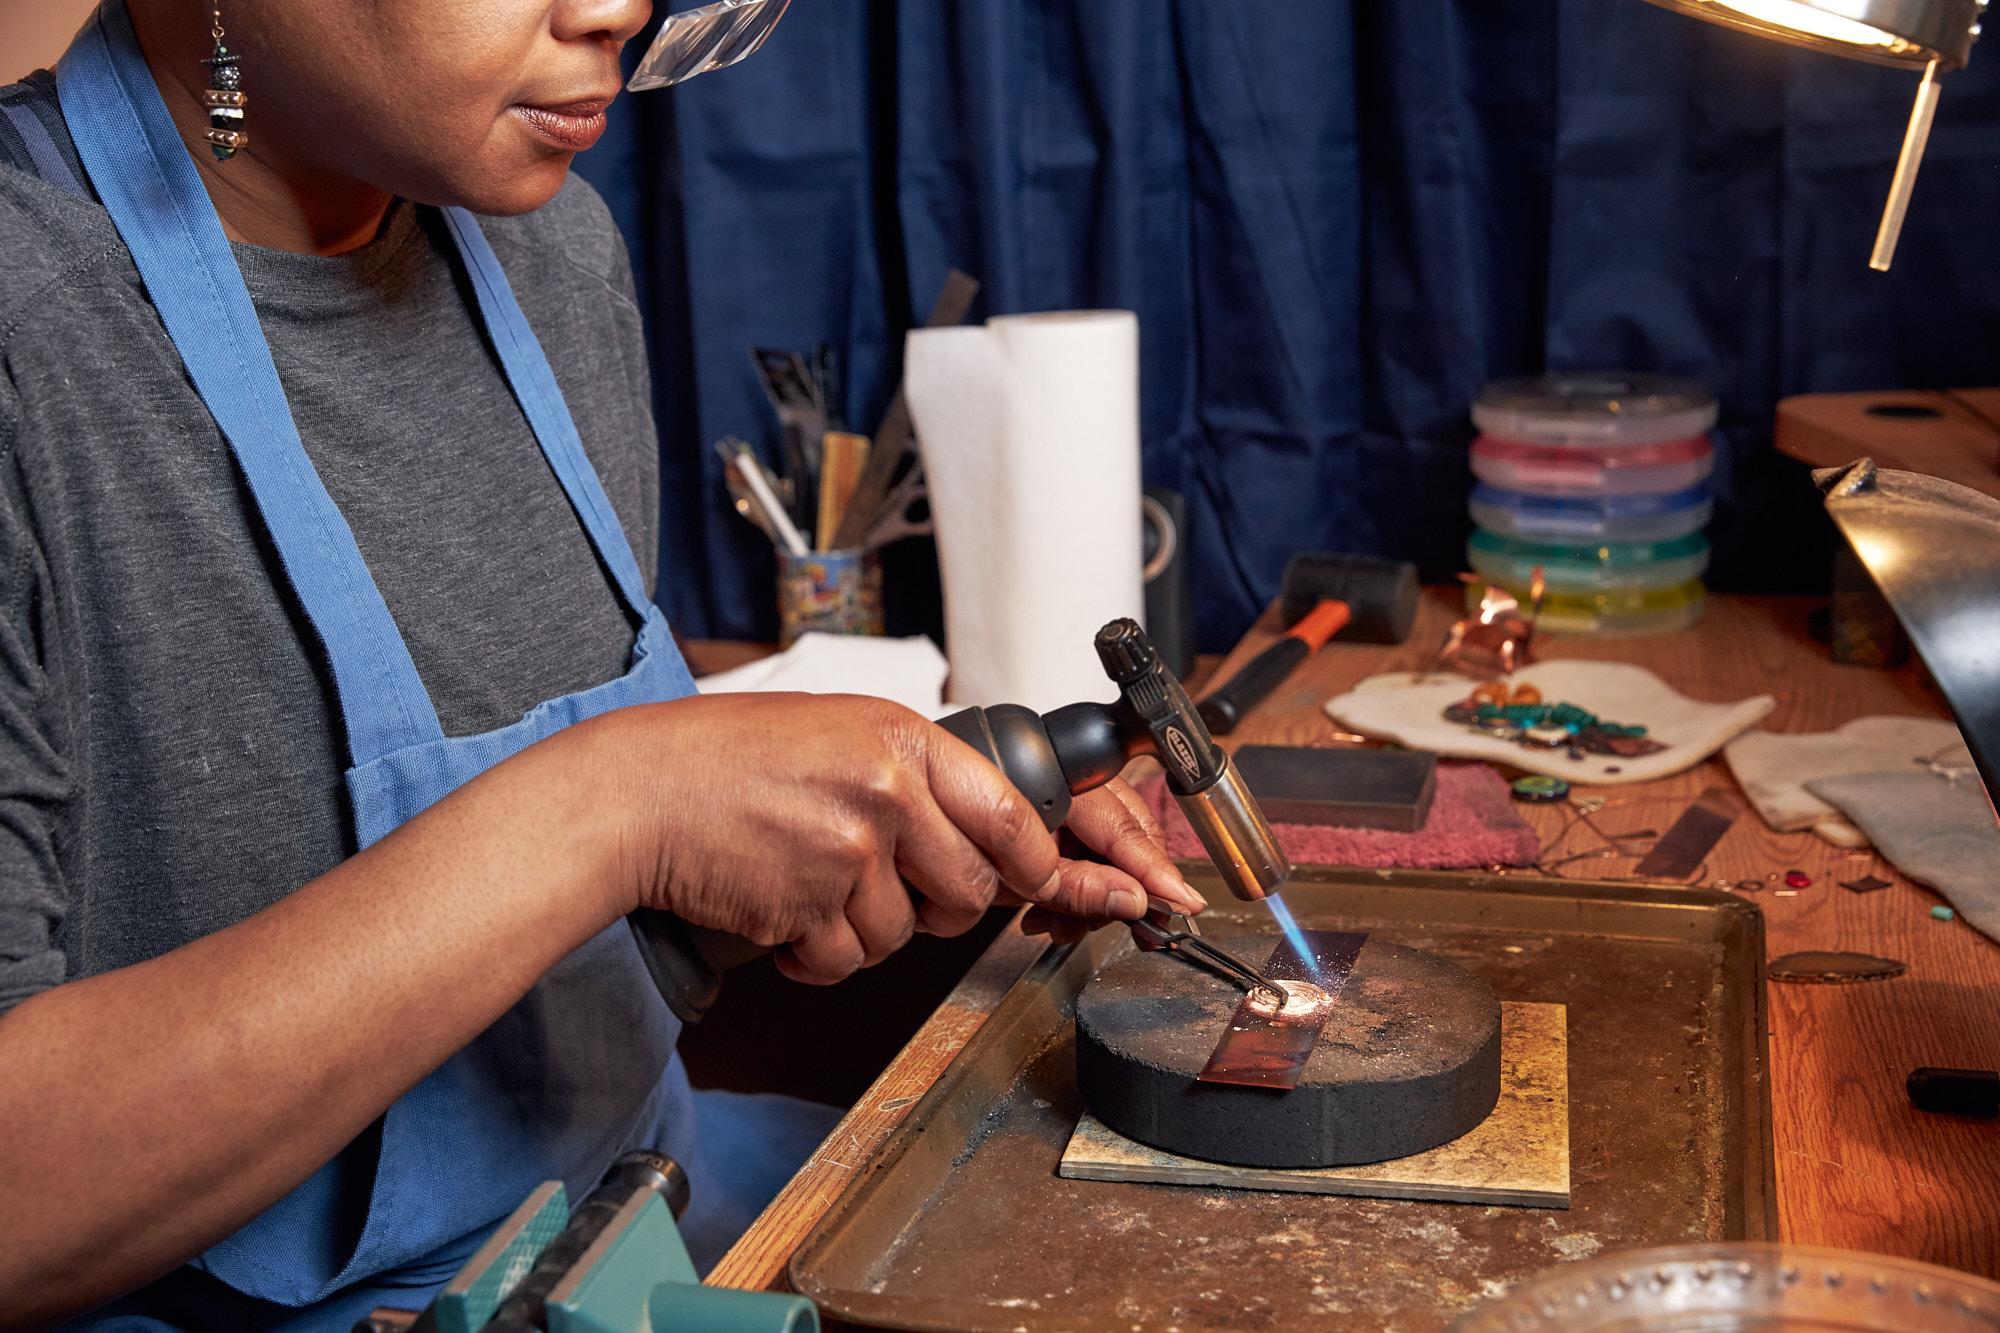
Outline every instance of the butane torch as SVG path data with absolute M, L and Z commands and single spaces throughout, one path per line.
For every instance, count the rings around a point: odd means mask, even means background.
M 1230 890 L 1241 899 L 1254 902 L 1280 890 L 1292 868 L 1250 791 L 1226 755 L 1215 743 L 1183 687 L 1137 622 L 1123 618 L 1104 625 L 1095 638 L 1095 651 L 1120 692 L 1116 703 L 1077 702 L 1042 715 L 1019 704 L 965 709 L 938 724 L 995 763 L 1036 808 L 1051 831 L 1065 820 L 1073 797 L 1109 783 L 1134 757 L 1149 755 L 1161 762 L 1168 786 Z M 768 951 L 744 939 L 691 927 L 666 912 L 639 911 L 630 918 L 642 955 L 668 1004 L 684 1022 L 695 1022 L 716 999 L 722 971 Z M 1174 947 L 1188 937 L 1151 920 L 1133 924 L 1143 947 Z

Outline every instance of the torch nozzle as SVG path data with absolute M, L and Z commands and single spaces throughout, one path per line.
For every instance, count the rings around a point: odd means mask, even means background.
M 1292 866 L 1239 772 L 1224 756 L 1220 777 L 1197 793 L 1173 793 L 1210 858 L 1232 893 L 1244 901 L 1260 901 L 1281 890 L 1291 876 Z

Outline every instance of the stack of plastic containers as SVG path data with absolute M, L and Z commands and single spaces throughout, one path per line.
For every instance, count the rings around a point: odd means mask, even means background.
M 1495 382 L 1481 393 L 1471 415 L 1481 433 L 1471 449 L 1471 467 L 1478 480 L 1469 505 L 1476 525 L 1467 553 L 1474 573 L 1526 599 L 1534 568 L 1543 569 L 1546 589 L 1541 622 L 1552 631 L 1579 634 L 1639 633 L 1685 627 L 1699 618 L 1710 548 L 1701 531 L 1713 511 L 1707 483 L 1714 461 L 1707 433 L 1716 420 L 1716 399 L 1705 387 L 1689 381 L 1609 372 Z

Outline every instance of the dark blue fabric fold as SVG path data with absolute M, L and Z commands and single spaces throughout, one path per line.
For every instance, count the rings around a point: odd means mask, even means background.
M 1775 401 L 1796 392 L 1992 383 L 2000 333 L 2000 259 L 1981 222 L 2000 213 L 2000 49 L 1975 49 L 1969 69 L 1950 75 L 1894 272 L 1880 276 L 1865 265 L 1916 76 L 1759 42 L 1632 0 L 820 0 L 796 7 L 763 53 L 720 75 L 619 104 L 613 137 L 579 165 L 606 193 L 633 243 L 653 332 L 668 492 L 662 601 L 683 632 L 769 636 L 773 626 L 769 544 L 727 511 L 706 442 L 727 431 L 776 445 L 745 347 L 832 344 L 846 355 L 843 392 L 860 429 L 871 429 L 895 383 L 901 336 L 954 264 L 986 283 L 979 313 L 1122 305 L 1141 315 L 1145 473 L 1189 497 L 1197 621 L 1204 646 L 1225 647 L 1272 594 L 1291 550 L 1317 546 L 1405 555 L 1439 578 L 1462 567 L 1471 396 L 1491 377 L 1604 366 L 1696 375 L 1722 394 L 1713 584 L 1752 590 L 1820 584 L 1831 538 L 1803 472 L 1770 451 Z

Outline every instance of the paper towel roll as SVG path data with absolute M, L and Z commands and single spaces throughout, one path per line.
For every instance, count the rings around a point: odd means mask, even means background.
M 1094 635 L 1107 620 L 1143 616 L 1138 403 L 1138 324 L 1131 312 L 1098 311 L 1000 317 L 983 326 L 913 331 L 906 348 L 905 392 L 922 452 L 941 563 L 951 677 L 946 697 L 961 704 L 1021 703 L 1042 712 L 1085 699 L 1107 701 L 1116 695 L 1093 650 Z

